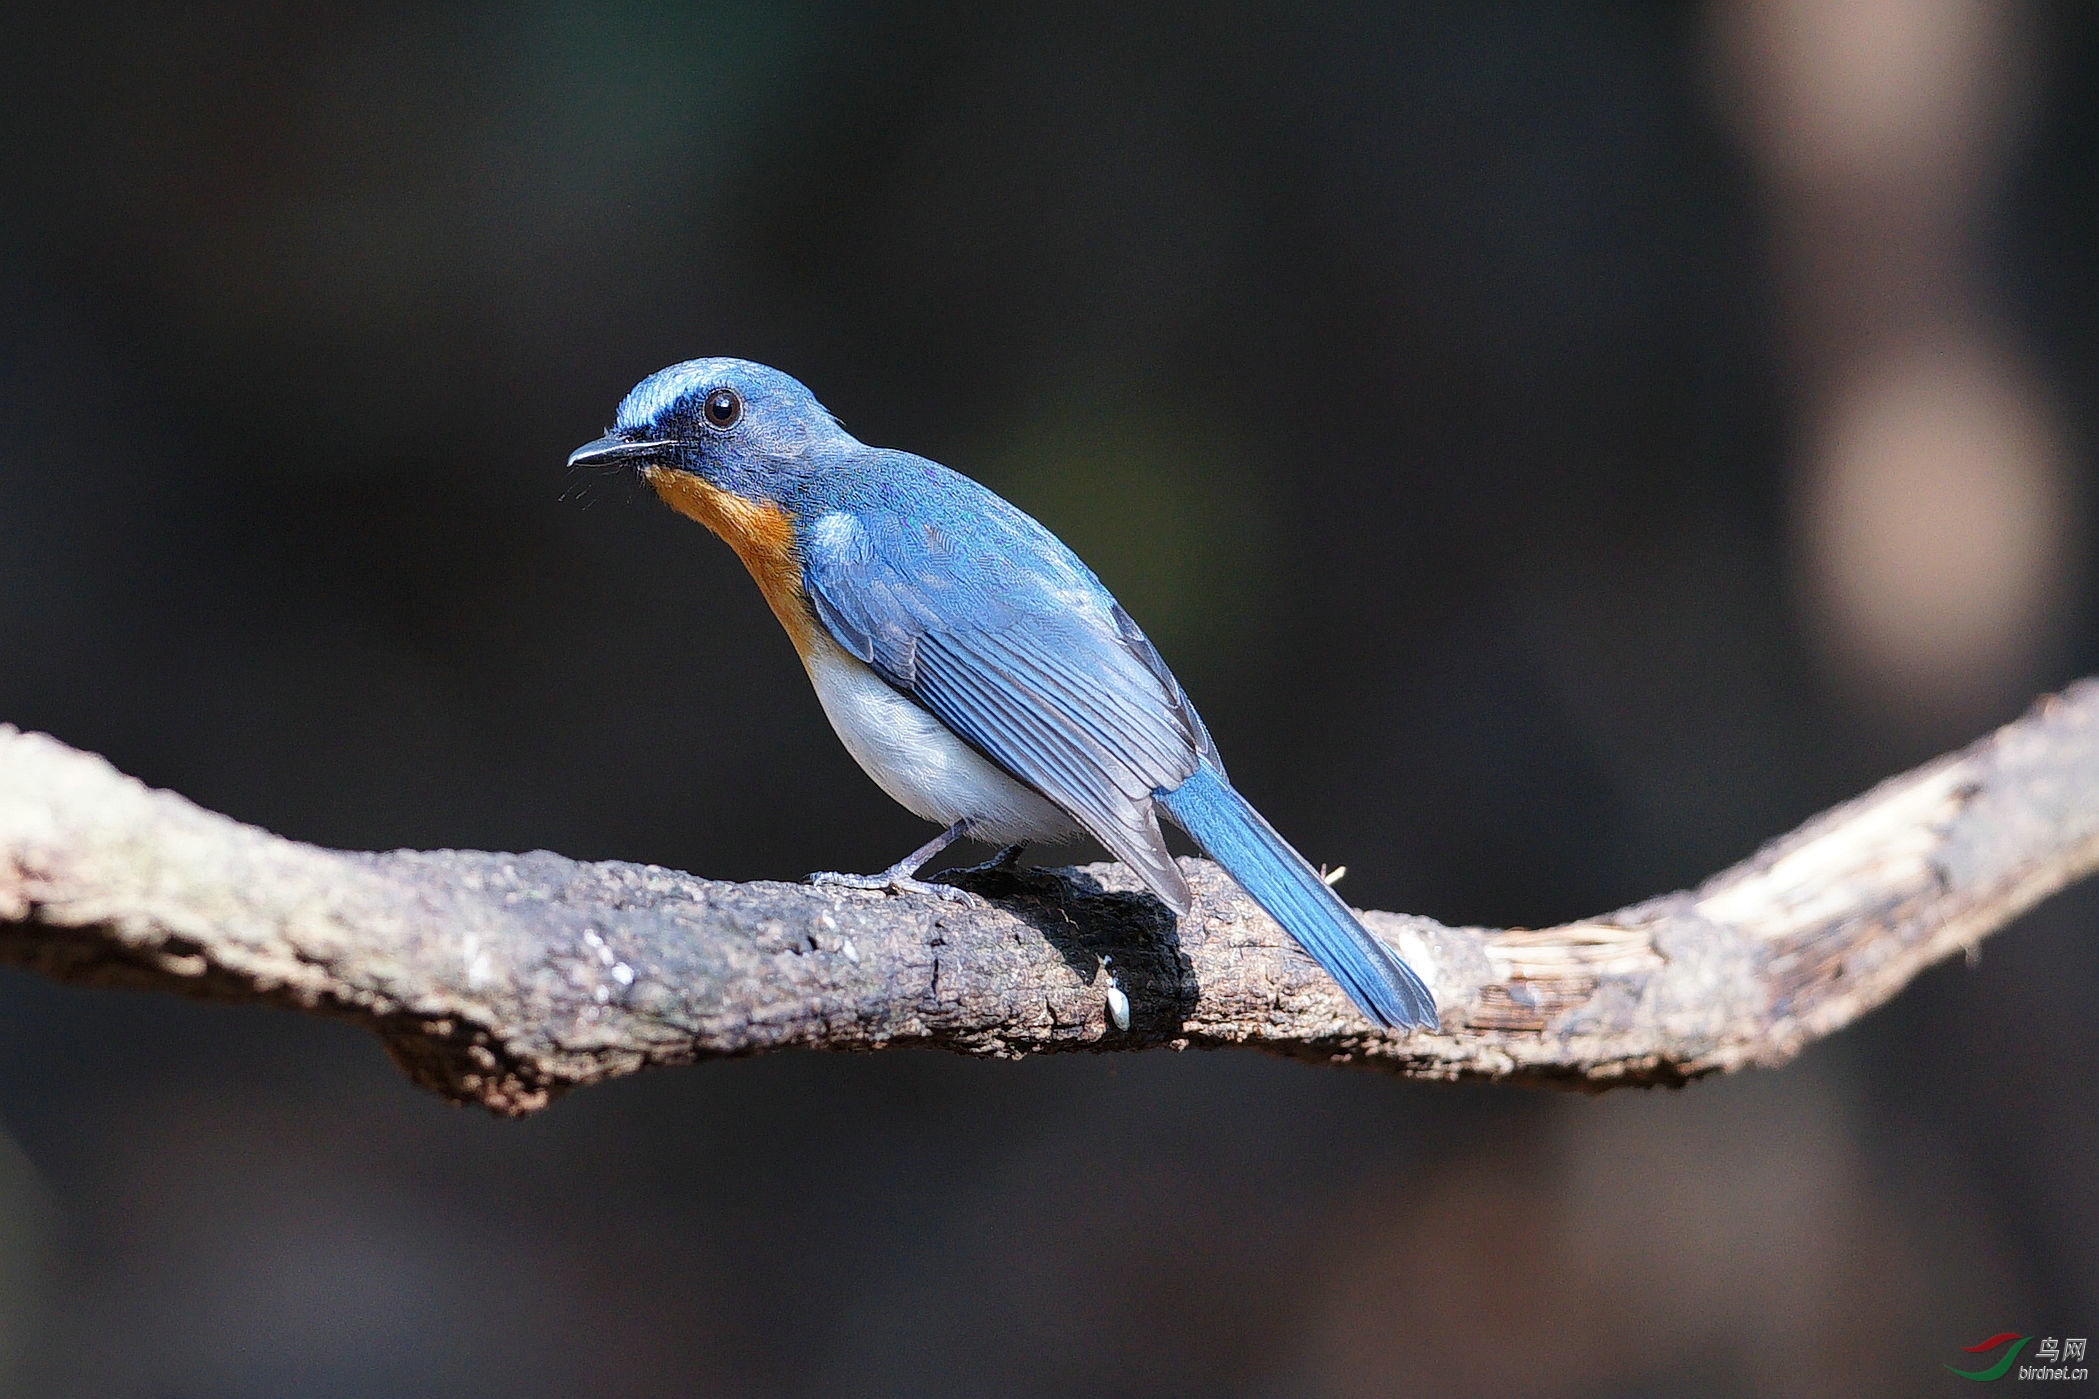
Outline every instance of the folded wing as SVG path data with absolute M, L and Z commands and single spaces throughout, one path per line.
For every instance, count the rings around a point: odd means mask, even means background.
M 803 572 L 818 617 L 836 641 L 996 763 L 1070 814 L 1179 913 L 1188 911 L 1189 891 L 1163 842 L 1152 794 L 1181 785 L 1215 749 L 1184 693 L 1136 625 L 1067 548 L 1025 515 L 969 482 L 968 509 L 944 509 L 936 518 L 879 508 L 827 514 L 809 526 L 802 541 Z

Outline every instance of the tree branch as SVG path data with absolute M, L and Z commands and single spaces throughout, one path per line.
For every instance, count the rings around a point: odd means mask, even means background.
M 2099 863 L 2099 681 L 2084 681 L 1992 735 L 1825 813 L 1700 887 L 1571 925 L 1538 931 L 1453 928 L 1395 913 L 1364 915 L 1431 983 L 1443 1012 L 1439 1032 L 1396 1036 L 1371 1029 L 1320 970 L 1213 865 L 1184 860 L 1197 908 L 1178 923 L 1118 865 L 1052 870 L 985 867 L 954 878 L 982 897 L 976 906 L 795 884 L 714 882 L 653 866 L 473 852 L 340 853 L 291 841 L 203 810 L 48 738 L 0 726 L 0 960 L 62 979 L 284 1005 L 365 1025 L 417 1084 L 509 1115 L 534 1111 L 566 1089 L 655 1065 L 794 1047 L 861 1049 L 913 1044 L 1002 1057 L 1063 1050 L 1246 1045 L 1303 1057 L 1378 1065 L 1419 1077 L 1517 1079 L 1590 1087 L 1677 1082 L 1750 1064 L 1776 1064 L 1886 1000 L 1925 967 L 1985 936 Z M 1129 1029 L 1116 1029 L 1107 1011 L 1111 972 L 1130 1002 Z

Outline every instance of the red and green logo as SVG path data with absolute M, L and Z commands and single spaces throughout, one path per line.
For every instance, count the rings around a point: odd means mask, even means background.
M 1979 1343 L 1961 1348 L 1965 1353 L 1983 1354 L 2009 1342 L 2009 1348 L 2000 1360 L 1986 1368 L 1971 1371 L 1945 1365 L 1952 1373 L 1973 1381 L 1992 1381 L 2000 1379 L 2011 1369 L 2030 1337 L 2004 1331 Z

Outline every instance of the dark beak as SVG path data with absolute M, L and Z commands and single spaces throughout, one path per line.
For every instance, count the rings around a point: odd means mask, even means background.
M 568 467 L 618 467 L 635 465 L 676 444 L 669 440 L 635 441 L 614 432 L 576 449 L 567 460 Z

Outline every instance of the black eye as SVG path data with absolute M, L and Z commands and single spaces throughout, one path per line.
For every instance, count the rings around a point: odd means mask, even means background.
M 703 412 L 708 423 L 718 429 L 728 429 L 739 421 L 743 412 L 743 402 L 736 392 L 727 388 L 720 388 L 711 392 L 704 401 Z

